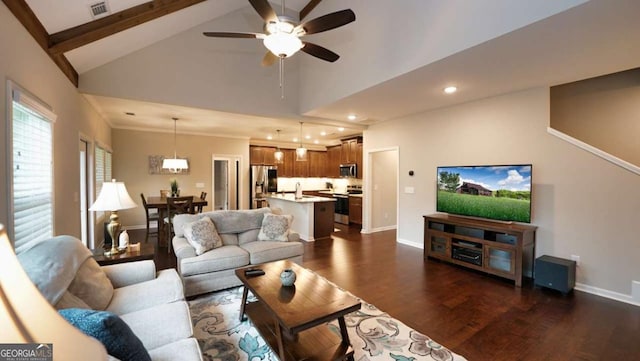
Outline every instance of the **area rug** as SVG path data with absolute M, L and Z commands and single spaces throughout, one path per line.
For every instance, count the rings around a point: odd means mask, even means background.
M 195 337 L 198 341 L 205 361 L 252 361 L 256 360 L 275 361 L 279 359 L 260 336 L 249 320 L 239 322 L 239 313 L 243 288 L 238 287 L 231 289 L 204 295 L 189 302 Z M 360 299 L 362 305 L 361 310 L 348 314 L 345 318 L 356 361 L 392 360 L 405 361 L 419 360 L 440 361 L 462 361 L 466 358 L 456 354 L 422 334 L 414 330 L 368 303 Z M 336 320 L 327 325 L 336 335 L 340 335 L 338 324 Z M 249 300 L 255 301 L 255 297 L 249 294 Z

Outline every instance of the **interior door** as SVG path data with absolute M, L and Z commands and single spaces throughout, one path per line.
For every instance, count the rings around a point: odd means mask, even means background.
M 240 170 L 241 164 L 241 156 L 232 155 L 230 156 L 214 156 L 212 162 L 212 177 L 213 181 L 212 188 L 212 192 L 213 196 L 211 202 L 213 210 L 236 210 L 240 209 L 240 192 L 241 174 Z

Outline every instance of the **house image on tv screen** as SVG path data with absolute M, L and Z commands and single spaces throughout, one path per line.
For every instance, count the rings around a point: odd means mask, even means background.
M 493 192 L 490 190 L 478 184 L 464 182 L 461 186 L 456 189 L 456 193 L 463 194 L 477 195 L 488 196 L 492 196 Z

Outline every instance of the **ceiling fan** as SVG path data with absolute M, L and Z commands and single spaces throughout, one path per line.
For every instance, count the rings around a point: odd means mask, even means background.
M 262 61 L 262 66 L 269 66 L 273 64 L 279 59 L 283 59 L 291 56 L 299 50 L 318 58 L 330 62 L 334 62 L 340 58 L 338 54 L 319 45 L 301 40 L 301 36 L 318 33 L 339 27 L 355 21 L 355 13 L 349 9 L 334 12 L 299 24 L 292 18 L 282 15 L 277 15 L 267 0 L 248 0 L 252 6 L 265 21 L 264 29 L 266 33 L 224 32 L 203 32 L 205 36 L 211 37 L 234 38 L 252 38 L 261 39 L 268 50 Z M 282 0 L 282 14 L 284 14 L 284 0 Z

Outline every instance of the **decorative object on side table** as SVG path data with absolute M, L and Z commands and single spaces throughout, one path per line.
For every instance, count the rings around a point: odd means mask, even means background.
M 282 285 L 286 287 L 293 286 L 296 280 L 296 274 L 292 269 L 288 268 L 288 269 L 283 270 L 281 274 L 280 273 L 280 278 Z
M 120 251 L 124 251 L 128 249 L 129 243 L 129 236 L 127 232 L 127 230 L 123 230 L 120 234 L 119 237 L 118 248 Z
M 111 211 L 110 222 L 107 228 L 112 240 L 112 246 L 110 250 L 105 252 L 106 256 L 115 255 L 121 252 L 118 249 L 117 242 L 120 229 L 119 217 L 117 213 L 118 210 L 134 208 L 137 207 L 136 203 L 130 197 L 123 182 L 117 182 L 114 178 L 111 182 L 104 183 L 100 192 L 98 198 L 89 210 L 92 211 Z
M 65 360 L 74 361 L 87 360 L 87 355 L 91 355 L 91 360 L 107 360 L 107 354 L 103 345 L 95 339 L 87 336 L 68 323 L 58 314 L 32 282 L 18 260 L 2 225 L 0 224 L 0 285 L 0 323 L 3 327 L 0 331 L 0 339 L 1 343 L 31 344 L 22 347 L 33 347 L 27 350 L 35 352 L 36 346 L 43 355 L 51 354 L 51 348 L 54 344 L 56 355 L 62 355 Z

